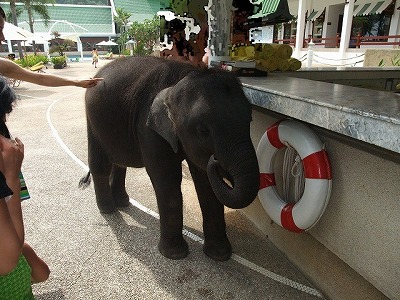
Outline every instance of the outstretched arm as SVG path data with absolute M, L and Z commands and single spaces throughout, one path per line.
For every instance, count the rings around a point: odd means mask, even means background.
M 28 70 L 21 67 L 17 64 L 10 60 L 4 58 L 0 58 L 0 74 L 10 78 L 16 79 L 33 83 L 40 85 L 52 87 L 65 86 L 75 86 L 85 88 L 89 88 L 95 86 L 103 78 L 97 78 L 81 80 L 76 80 L 68 79 L 60 76 L 44 73 L 39 73 Z

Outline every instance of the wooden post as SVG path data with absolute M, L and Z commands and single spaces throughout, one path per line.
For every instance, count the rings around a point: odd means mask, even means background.
M 361 42 L 361 34 L 360 31 L 357 35 L 356 42 L 356 48 L 360 48 Z

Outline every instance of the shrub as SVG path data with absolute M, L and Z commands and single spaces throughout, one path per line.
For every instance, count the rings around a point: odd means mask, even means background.
M 121 54 L 127 56 L 131 55 L 130 54 L 130 50 L 128 49 L 124 49 Z
M 51 63 L 52 61 L 53 65 L 64 65 L 66 63 L 66 59 L 65 56 L 55 56 L 51 58 Z
M 38 55 L 30 54 L 32 55 L 27 55 L 22 58 L 23 59 L 18 59 L 17 58 L 16 63 L 23 67 L 33 67 L 31 66 L 38 64 L 36 63 L 42 62 L 46 65 L 49 61 L 46 55 Z

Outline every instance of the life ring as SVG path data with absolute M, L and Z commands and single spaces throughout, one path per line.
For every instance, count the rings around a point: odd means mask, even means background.
M 309 229 L 316 224 L 324 212 L 330 197 L 332 180 L 330 162 L 326 151 L 323 144 L 315 133 L 309 128 L 300 122 L 293 120 L 281 120 L 269 127 L 260 140 L 256 151 L 260 170 L 260 188 L 258 194 L 260 200 L 263 207 L 272 220 L 278 225 L 291 231 L 300 233 Z M 301 158 L 303 165 L 305 181 L 304 191 L 302 197 L 294 204 L 289 204 L 279 197 L 276 190 L 275 176 L 273 170 L 273 159 L 277 151 L 288 145 L 295 149 Z

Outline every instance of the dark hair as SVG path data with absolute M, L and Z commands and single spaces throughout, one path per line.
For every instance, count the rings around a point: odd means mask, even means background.
M 5 115 L 11 113 L 13 109 L 13 106 L 14 102 L 17 98 L 15 91 L 8 85 L 6 78 L 0 76 L 0 119 L 4 118 Z
M 7 80 L 3 77 L 0 76 L 0 134 L 1 134 L 6 137 L 10 137 L 10 135 L 6 125 L 5 126 L 4 120 L 6 115 L 12 112 L 15 101 L 17 98 L 15 91 L 8 85 Z
M 5 20 L 6 20 L 6 16 L 4 11 L 0 6 L 0 16 Z

